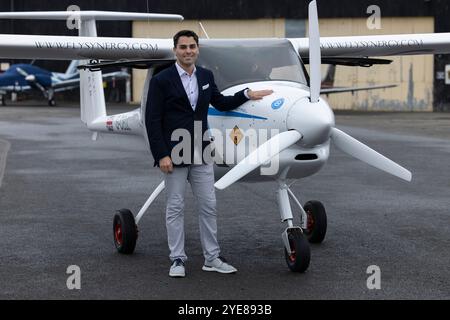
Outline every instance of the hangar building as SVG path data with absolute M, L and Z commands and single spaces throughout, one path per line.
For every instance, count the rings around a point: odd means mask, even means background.
M 176 31 L 183 29 L 192 29 L 202 37 L 206 37 L 199 24 L 200 20 L 211 38 L 232 38 L 303 37 L 307 35 L 307 1 L 284 0 L 275 2 L 268 0 L 223 0 L 219 2 L 212 0 L 130 0 L 123 2 L 108 0 L 101 1 L 81 0 L 62 0 L 54 4 L 42 1 L 11 0 L 0 2 L 0 11 L 66 10 L 70 6 L 75 4 L 83 10 L 99 10 L 164 13 L 176 13 L 184 16 L 185 20 L 181 22 L 98 22 L 98 36 L 171 38 Z M 338 66 L 336 70 L 335 86 L 357 86 L 392 84 L 398 85 L 394 88 L 330 95 L 328 98 L 334 109 L 347 110 L 392 111 L 450 111 L 450 55 L 385 57 L 394 61 L 389 65 L 374 66 L 369 68 Z M 318 0 L 321 36 L 368 35 L 415 33 L 450 32 L 450 7 L 446 0 L 362 0 L 358 1 L 342 0 Z M 2 33 L 60 35 L 76 35 L 75 30 L 68 30 L 64 22 L 58 21 L 44 21 L 2 20 L 0 24 Z M 132 101 L 139 103 L 146 72 L 141 70 L 133 70 L 132 87 Z M 48 67 L 64 70 L 67 65 L 60 62 L 49 61 L 43 63 Z M 78 98 L 77 93 L 71 93 L 74 100 Z M 323 73 L 328 68 L 323 65 Z

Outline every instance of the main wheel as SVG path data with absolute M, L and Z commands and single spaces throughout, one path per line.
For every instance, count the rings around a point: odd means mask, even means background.
M 288 235 L 288 239 L 291 247 L 291 254 L 289 254 L 285 248 L 285 256 L 286 262 L 290 270 L 294 272 L 298 272 L 302 273 L 306 271 L 309 266 L 310 260 L 310 250 L 309 243 L 303 235 L 300 230 L 293 230 L 293 232 Z
M 136 244 L 138 233 L 137 225 L 136 225 L 134 217 L 131 211 L 127 209 L 118 210 L 114 217 L 113 224 L 113 228 L 114 242 L 115 246 L 119 253 L 126 254 L 133 254 Z
M 51 106 L 56 106 L 56 103 L 54 99 L 50 99 L 49 101 L 48 99 L 48 105 Z
M 307 227 L 304 232 L 309 242 L 314 243 L 319 243 L 323 242 L 326 234 L 327 228 L 327 217 L 325 209 L 322 203 L 318 201 L 313 200 L 308 202 L 304 205 L 304 209 L 307 215 Z

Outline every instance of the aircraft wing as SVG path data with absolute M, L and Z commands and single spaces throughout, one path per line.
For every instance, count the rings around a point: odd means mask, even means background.
M 406 55 L 439 54 L 450 53 L 450 33 L 431 33 L 429 34 L 413 34 L 391 35 L 363 36 L 327 37 L 321 37 L 320 40 L 321 53 L 323 57 L 341 57 L 339 56 L 352 57 L 385 56 Z M 302 58 L 308 56 L 309 52 L 309 40 L 306 38 L 290 38 L 290 40 L 297 49 Z
M 172 51 L 173 44 L 171 39 L 141 38 L 93 37 L 13 35 L 2 34 L 0 38 L 0 58 L 37 59 L 85 60 L 154 59 L 172 59 L 174 55 Z M 320 39 L 321 45 L 321 50 L 323 57 L 357 57 L 430 54 L 450 53 L 450 33 L 431 33 L 429 34 L 415 34 L 367 36 L 333 37 L 324 37 Z M 307 57 L 309 53 L 309 40 L 305 38 L 289 38 L 302 57 Z M 202 39 L 202 42 L 207 43 L 209 39 Z
M 52 36 L 16 35 L 2 34 L 0 37 L 0 58 L 33 59 L 72 60 L 108 60 L 131 59 L 172 59 L 174 55 L 172 50 L 173 46 L 173 39 L 131 38 L 105 37 Z

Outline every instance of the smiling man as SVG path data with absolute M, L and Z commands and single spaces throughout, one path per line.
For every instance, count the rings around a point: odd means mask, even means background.
M 220 248 L 217 240 L 216 201 L 214 186 L 214 173 L 212 163 L 207 163 L 203 158 L 200 164 L 193 160 L 196 153 L 201 155 L 210 142 L 203 142 L 201 146 L 195 146 L 194 135 L 194 123 L 198 122 L 202 129 L 202 137 L 208 128 L 207 117 L 210 104 L 220 111 L 228 111 L 238 107 L 250 99 L 258 100 L 272 93 L 272 90 L 266 90 L 254 91 L 247 89 L 238 92 L 231 96 L 225 96 L 220 93 L 215 83 L 212 72 L 195 64 L 199 55 L 198 35 L 189 30 L 182 30 L 173 37 L 174 45 L 173 51 L 176 57 L 176 63 L 153 77 L 150 83 L 146 109 L 146 126 L 151 149 L 155 162 L 164 174 L 167 204 L 166 209 L 166 224 L 171 264 L 169 276 L 174 277 L 184 277 L 187 257 L 184 247 L 185 238 L 184 227 L 184 197 L 187 181 L 190 183 L 198 208 L 201 243 L 205 262 L 202 268 L 205 271 L 213 271 L 223 273 L 233 273 L 237 271 L 232 265 L 228 264 L 224 258 L 220 256 Z M 188 130 L 192 149 L 189 156 L 190 162 L 173 160 L 179 155 L 172 155 L 172 150 L 178 143 L 186 141 L 172 140 L 172 133 L 178 129 Z

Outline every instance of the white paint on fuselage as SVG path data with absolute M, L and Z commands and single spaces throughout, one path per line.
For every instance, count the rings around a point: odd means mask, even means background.
M 228 88 L 222 92 L 225 95 L 231 95 L 243 89 L 248 87 L 253 90 L 272 89 L 275 93 L 257 101 L 249 101 L 232 111 L 265 119 L 235 117 L 230 114 L 222 116 L 209 114 L 208 119 L 209 127 L 220 131 L 222 139 L 232 140 L 227 133 L 237 125 L 244 132 L 250 129 L 262 129 L 268 131 L 268 140 L 270 137 L 271 130 L 275 129 L 279 132 L 283 132 L 287 130 L 287 117 L 291 108 L 300 100 L 304 99 L 309 96 L 309 88 L 299 83 L 284 81 L 265 81 L 243 84 Z M 303 148 L 298 143 L 291 147 L 281 152 L 279 156 L 279 169 L 277 175 L 261 175 L 259 168 L 250 173 L 239 181 L 257 182 L 260 181 L 274 180 L 288 165 L 290 168 L 286 177 L 290 179 L 297 179 L 306 177 L 316 173 L 321 169 L 326 162 L 329 156 L 329 141 L 320 145 L 309 148 Z M 137 133 L 141 132 L 148 144 L 145 126 L 145 111 L 148 87 L 153 71 L 151 68 L 148 73 L 144 88 L 144 93 L 141 104 L 140 117 L 141 131 L 131 131 Z M 214 166 L 216 180 L 220 179 L 227 172 L 242 159 L 236 157 L 233 162 L 224 165 L 220 164 Z M 318 159 L 308 160 L 296 160 L 296 156 L 304 154 L 316 155 Z M 272 102 L 282 98 L 286 99 L 281 107 L 274 109 L 272 107 Z M 218 156 L 226 159 L 223 154 Z M 235 147 L 232 151 L 237 154 Z
M 308 88 L 298 83 L 283 81 L 266 81 L 240 85 L 224 90 L 223 95 L 231 95 L 247 87 L 253 90 L 273 89 L 274 93 L 260 100 L 254 101 L 250 100 L 233 111 L 250 117 L 233 116 L 233 112 L 220 116 L 215 114 L 208 117 L 208 121 L 213 134 L 218 129 L 222 138 L 215 137 L 215 141 L 223 142 L 223 148 L 216 148 L 216 152 L 225 150 L 223 154 L 216 154 L 226 165 L 215 165 L 216 181 L 258 146 L 250 143 L 252 139 L 243 139 L 236 147 L 232 142 L 230 136 L 231 130 L 236 126 L 243 132 L 254 132 L 258 134 L 259 130 L 266 130 L 268 140 L 274 135 L 288 130 L 287 125 L 287 118 L 290 110 L 298 101 L 310 96 Z M 290 167 L 286 178 L 297 179 L 312 175 L 321 169 L 328 159 L 329 153 L 329 140 L 320 145 L 309 148 L 302 148 L 298 143 L 280 153 L 278 160 L 278 169 L 274 175 L 260 175 L 263 171 L 259 168 L 244 177 L 241 181 L 251 181 L 272 180 L 277 177 L 286 167 Z M 300 154 L 314 155 L 318 158 L 310 160 L 297 159 Z M 285 99 L 281 107 L 273 107 L 273 103 L 281 99 Z M 247 144 L 244 149 L 245 153 L 238 152 L 238 146 L 243 143 Z M 233 151 L 233 157 L 227 156 L 226 151 Z M 259 145 L 265 141 L 257 141 Z M 267 166 L 275 165 L 271 163 Z

